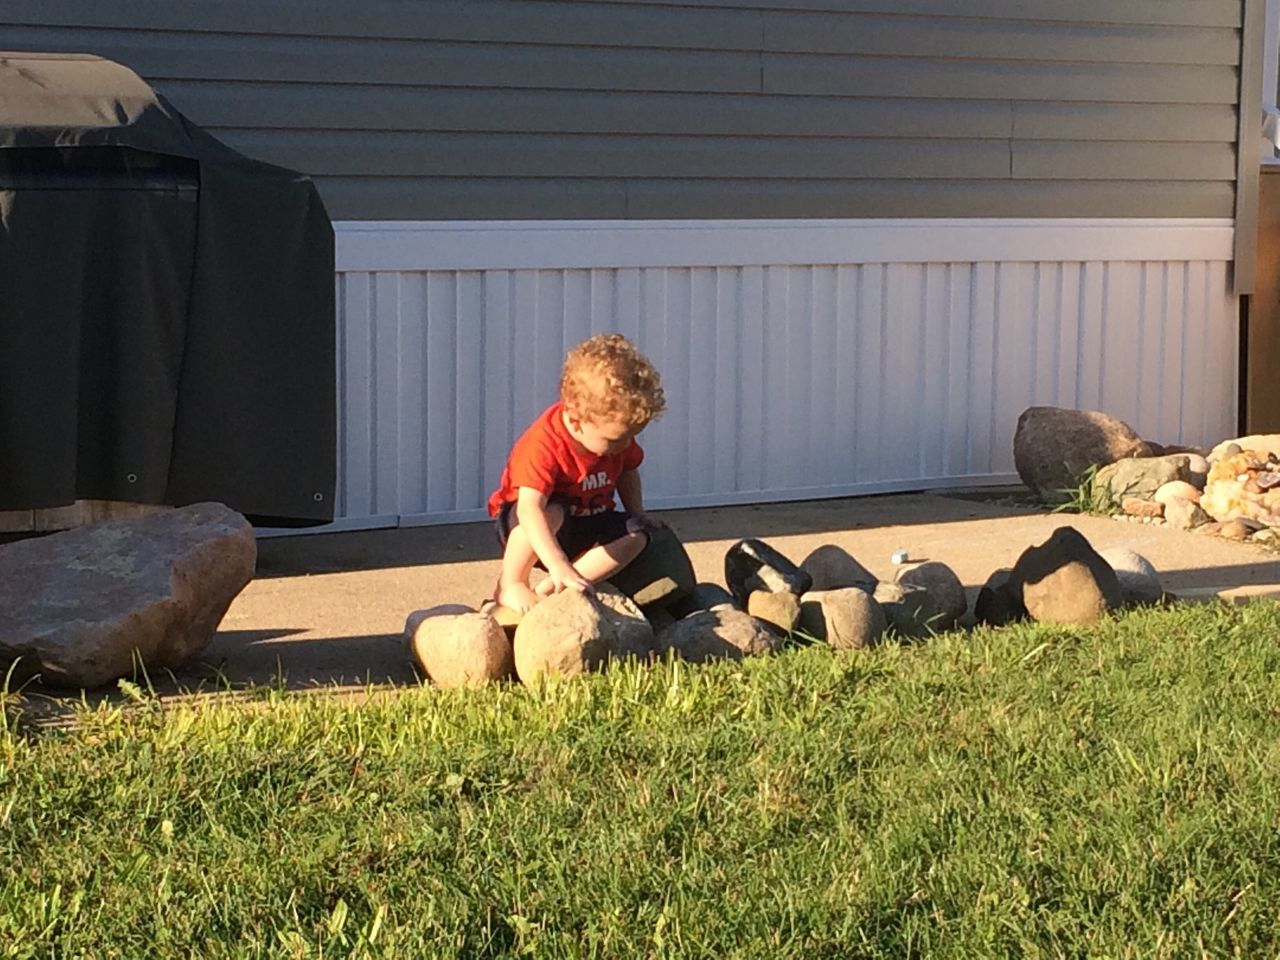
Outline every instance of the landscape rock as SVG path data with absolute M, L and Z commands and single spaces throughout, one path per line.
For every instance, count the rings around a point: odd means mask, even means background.
M 1052 503 L 1065 502 L 1070 497 L 1061 491 L 1073 489 L 1092 465 L 1107 465 L 1122 458 L 1147 456 L 1151 449 L 1126 423 L 1104 413 L 1045 406 L 1027 408 L 1019 417 L 1014 438 L 1015 467 L 1022 481 L 1042 500 Z
M 649 660 L 655 651 L 655 632 L 648 619 L 638 606 L 621 591 L 607 583 L 596 584 L 596 599 L 604 608 L 606 618 L 611 621 L 615 635 L 611 651 L 611 658 Z
M 1199 490 L 1204 490 L 1210 466 L 1208 460 L 1204 455 L 1196 453 L 1189 453 L 1188 457 L 1190 477 L 1189 482 Z
M 513 641 L 515 632 L 522 618 L 520 613 L 491 599 L 485 601 L 480 607 L 479 612 L 493 618 L 503 630 L 509 641 Z
M 777 592 L 756 590 L 749 595 L 747 603 L 747 613 L 773 628 L 782 635 L 789 635 L 795 628 L 800 616 L 800 600 L 790 591 Z
M 1121 510 L 1125 515 L 1143 517 L 1163 517 L 1164 508 L 1162 503 L 1133 496 L 1124 496 L 1120 502 Z
M 1240 518 L 1222 522 L 1217 535 L 1225 539 L 1241 541 L 1249 539 L 1256 529 L 1244 523 Z
M 1166 521 L 1170 526 L 1176 529 L 1189 530 L 1209 522 L 1210 517 L 1198 504 L 1180 496 L 1172 496 L 1167 498 L 1166 504 L 1163 509 Z
M 872 597 L 882 608 L 888 624 L 900 637 L 917 639 L 929 636 L 933 631 L 929 618 L 934 609 L 926 591 L 920 588 L 893 582 L 879 582 Z
M 403 635 L 404 648 L 407 654 L 412 655 L 412 645 L 414 635 L 419 625 L 427 618 L 451 616 L 476 612 L 474 608 L 464 604 L 448 603 L 414 611 L 407 615 Z M 487 613 L 483 608 L 480 612 Z
M 1243 519 L 1269 526 L 1280 526 L 1280 455 L 1248 450 L 1217 460 L 1210 470 L 1200 505 L 1213 518 L 1220 521 Z
M 1183 453 L 1160 457 L 1125 458 L 1103 467 L 1096 473 L 1093 483 L 1095 495 L 1105 495 L 1117 501 L 1125 497 L 1152 499 L 1159 488 L 1172 482 L 1187 482 L 1191 476 L 1189 457 Z
M 853 649 L 871 646 L 880 640 L 888 625 L 885 612 L 871 594 L 859 587 L 845 587 L 829 590 L 811 590 L 801 598 L 800 629 L 810 636 L 837 649 Z
M 1162 599 L 1164 592 L 1159 576 L 1153 565 L 1143 556 L 1129 549 L 1116 547 L 1100 550 L 1100 555 L 1115 571 L 1120 587 L 1123 605 L 1131 606 L 1157 603 Z
M 502 628 L 491 616 L 472 611 L 444 612 L 459 605 L 444 605 L 410 614 L 406 627 L 408 645 L 413 657 L 427 677 L 438 687 L 449 688 L 477 685 L 510 678 L 514 669 L 512 645 Z
M 1196 504 L 1201 498 L 1201 490 L 1192 483 L 1186 481 L 1174 480 L 1160 486 L 1155 492 L 1152 499 L 1157 503 L 1163 505 L 1168 503 L 1171 498 L 1178 497 Z
M 573 589 L 567 589 L 544 598 L 525 614 L 515 632 L 514 657 L 516 671 L 521 681 L 528 685 L 544 674 L 570 676 L 601 669 L 613 654 L 618 640 L 614 617 L 596 598 Z
M 1227 456 L 1238 454 L 1245 451 L 1255 451 L 1265 456 L 1271 452 L 1280 457 L 1280 434 L 1253 434 L 1223 441 L 1213 447 L 1208 456 L 1211 465 Z M 1238 449 L 1231 450 L 1233 446 Z
M 1019 557 L 1010 575 L 1010 587 L 1018 592 L 1029 615 L 1040 622 L 1067 624 L 1090 624 L 1121 605 L 1122 597 L 1118 579 L 1113 569 L 1093 548 L 1080 532 L 1069 526 L 1057 528 L 1045 543 L 1030 547 Z
M 658 652 L 663 655 L 672 650 L 684 660 L 697 663 L 720 659 L 740 660 L 744 657 L 770 653 L 779 647 L 781 640 L 761 622 L 735 607 L 719 606 L 711 610 L 698 611 L 672 624 L 657 634 L 656 640 Z
M 609 580 L 611 584 L 634 601 L 637 606 L 643 608 L 656 604 L 668 604 L 678 601 L 692 590 L 696 582 L 692 564 L 684 547 L 676 534 L 667 526 L 648 531 L 649 542 L 640 554 Z
M 855 587 L 870 593 L 874 591 L 877 578 L 839 545 L 829 544 L 817 547 L 802 561 L 801 568 L 811 576 L 810 591 L 823 591 Z
M 979 592 L 975 602 L 974 611 L 975 618 L 978 622 L 994 626 L 1001 626 L 1024 619 L 1029 616 L 1022 602 L 1020 593 L 1011 583 L 1012 570 L 1008 567 L 994 571 Z
M 737 542 L 727 552 L 725 558 L 725 580 L 730 592 L 738 603 L 744 607 L 751 592 L 757 590 L 774 592 L 789 591 L 799 597 L 812 586 L 812 577 L 771 546 L 757 539 L 745 539 Z
M 924 619 L 934 631 L 939 632 L 951 629 L 967 611 L 968 603 L 963 585 L 958 577 L 950 567 L 940 561 L 927 561 L 900 568 L 895 577 L 896 582 L 905 587 L 914 587 L 925 591 L 928 599 L 928 606 L 924 613 Z
M 257 555 L 255 533 L 244 517 L 220 503 L 201 503 L 145 516 L 106 521 L 0 546 L 0 665 L 18 664 L 13 677 L 18 680 L 37 674 L 45 684 L 67 688 L 94 688 L 134 674 L 136 659 L 149 670 L 180 668 L 208 645 L 231 602 L 253 577 Z
M 699 582 L 688 595 L 669 605 L 668 609 L 676 619 L 680 619 L 694 612 L 713 609 L 721 605 L 737 606 L 732 594 L 717 584 L 708 582 Z

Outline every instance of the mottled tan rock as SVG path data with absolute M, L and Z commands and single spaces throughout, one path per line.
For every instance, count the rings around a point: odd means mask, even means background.
M 142 517 L 107 521 L 43 537 L 0 546 L 0 662 L 19 662 L 16 677 L 38 674 L 46 684 L 71 688 L 94 688 L 133 674 L 137 659 L 149 670 L 180 668 L 207 646 L 232 600 L 253 577 L 257 551 L 253 529 L 241 515 L 220 504 L 202 503 Z
M 749 595 L 747 601 L 747 613 L 762 621 L 784 635 L 789 634 L 795 627 L 800 617 L 800 602 L 796 595 L 788 591 L 777 592 L 756 590 Z
M 967 597 L 962 583 L 950 567 L 939 561 L 928 561 L 900 568 L 895 576 L 896 582 L 905 587 L 924 590 L 928 601 L 921 615 L 933 631 L 940 632 L 951 629 L 967 611 Z
M 525 614 L 516 630 L 513 647 L 516 672 L 523 683 L 531 684 L 544 675 L 570 676 L 601 669 L 609 659 L 616 639 L 614 619 L 606 614 L 606 608 L 593 597 L 573 589 L 567 589 L 543 599 Z
M 1218 530 L 1218 536 L 1225 539 L 1242 541 L 1250 538 L 1256 529 L 1236 518 L 1222 523 Z
M 1127 496 L 1121 499 L 1121 511 L 1128 516 L 1145 517 L 1159 517 L 1163 515 L 1164 509 L 1163 503 L 1132 496 Z
M 711 610 L 696 612 L 672 624 L 659 632 L 656 639 L 659 653 L 673 652 L 685 660 L 697 663 L 720 659 L 734 659 L 770 653 L 776 650 L 781 642 L 780 638 L 759 621 L 742 611 L 730 606 L 718 606 Z
M 858 587 L 847 587 L 830 590 L 813 590 L 805 594 L 801 600 L 800 629 L 810 636 L 837 649 L 854 649 L 868 647 L 879 641 L 887 627 L 886 614 L 877 601 L 866 591 Z
M 1065 502 L 1069 496 L 1062 491 L 1072 489 L 1091 466 L 1109 464 L 1126 457 L 1147 456 L 1151 449 L 1126 423 L 1104 413 L 1044 406 L 1030 407 L 1020 415 L 1013 440 L 1015 467 L 1021 479 L 1043 501 L 1055 503 Z
M 433 683 L 442 688 L 472 686 L 509 679 L 514 670 L 512 645 L 502 628 L 491 616 L 471 611 L 457 612 L 457 605 L 444 605 L 411 614 L 406 624 L 409 646 L 415 661 Z
M 1196 503 L 1179 496 L 1166 497 L 1166 504 L 1163 509 L 1166 522 L 1176 529 L 1190 530 L 1209 522 L 1211 517 Z
M 1226 457 L 1213 463 L 1199 505 L 1216 520 L 1229 521 L 1239 518 L 1270 526 L 1280 526 L 1280 463 L 1272 454 L 1248 450 Z
M 1264 454 L 1273 453 L 1280 457 L 1280 434 L 1255 434 L 1235 438 L 1222 441 L 1213 447 L 1208 456 L 1209 461 L 1216 462 L 1228 455 L 1228 448 L 1234 445 L 1241 451 L 1255 451 Z
M 845 550 L 837 545 L 829 544 L 816 548 L 802 561 L 801 568 L 810 574 L 813 581 L 809 591 L 823 591 L 854 587 L 870 592 L 874 591 L 877 578 Z

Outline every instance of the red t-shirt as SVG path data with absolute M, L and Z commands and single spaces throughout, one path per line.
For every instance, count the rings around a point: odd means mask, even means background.
M 572 438 L 562 420 L 563 402 L 556 402 L 537 418 L 513 446 L 499 484 L 488 500 L 489 515 L 496 516 L 504 503 L 517 501 L 519 487 L 530 487 L 565 503 L 570 515 L 580 516 L 605 512 L 615 509 L 614 494 L 618 478 L 623 472 L 637 468 L 643 460 L 643 450 L 633 439 L 629 447 L 620 454 L 600 456 L 588 451 Z

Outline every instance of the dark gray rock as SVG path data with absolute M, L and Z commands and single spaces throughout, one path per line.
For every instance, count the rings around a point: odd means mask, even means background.
M 994 572 L 980 590 L 974 605 L 974 615 L 977 622 L 999 627 L 1025 618 L 1029 615 L 1022 603 L 1020 594 L 1010 583 L 1012 569 L 1003 568 Z
M 935 632 L 939 632 L 951 629 L 967 611 L 968 602 L 963 585 L 952 569 L 941 561 L 928 561 L 900 568 L 895 578 L 896 582 L 905 587 L 914 587 L 925 591 L 929 602 L 923 617 Z
M 668 605 L 679 600 L 692 590 L 696 582 L 691 561 L 677 535 L 668 526 L 649 530 L 649 541 L 644 550 L 630 563 L 608 581 L 642 608 L 657 604 Z
M 772 592 L 789 591 L 798 597 L 812 588 L 812 578 L 777 550 L 757 539 L 744 539 L 733 545 L 725 555 L 725 580 L 731 593 L 740 606 L 745 606 L 749 595 L 756 590 Z
M 737 606 L 732 594 L 717 584 L 708 582 L 698 582 L 691 592 L 684 597 L 668 605 L 667 609 L 677 620 L 695 612 L 713 609 L 721 605 Z
M 874 591 L 877 578 L 846 551 L 837 545 L 830 544 L 817 547 L 804 560 L 800 567 L 812 577 L 811 591 L 822 591 L 856 587 L 870 593 Z

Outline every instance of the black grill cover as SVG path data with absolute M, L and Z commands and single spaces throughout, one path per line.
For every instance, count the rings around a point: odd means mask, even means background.
M 0 52 L 0 510 L 56 507 L 84 498 L 178 505 L 205 500 L 222 501 L 260 524 L 305 525 L 333 519 L 336 407 L 333 230 L 313 184 L 302 174 L 248 159 L 220 143 L 177 112 L 134 73 L 119 64 L 90 56 Z

